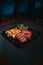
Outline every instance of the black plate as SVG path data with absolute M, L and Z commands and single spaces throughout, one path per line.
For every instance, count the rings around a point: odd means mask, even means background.
M 13 44 L 17 46 L 18 47 L 25 47 L 30 44 L 31 44 L 32 41 L 37 38 L 40 34 L 39 32 L 30 28 L 29 30 L 32 32 L 32 36 L 30 40 L 28 40 L 24 43 L 22 44 L 18 41 L 15 39 L 7 37 L 7 34 L 6 36 L 5 31 L 3 32 L 2 33 L 3 36 Z M 14 25 L 13 29 L 15 27 Z M 11 29 L 12 29 L 12 28 L 11 27 Z

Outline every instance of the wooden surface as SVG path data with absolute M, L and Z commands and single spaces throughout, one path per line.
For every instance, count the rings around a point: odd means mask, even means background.
M 34 24 L 39 25 L 37 26 L 43 27 L 43 24 L 33 21 L 27 18 L 14 18 L 16 19 L 12 19 L 2 22 L 0 22 L 0 26 L 2 26 L 10 23 L 16 20 L 21 19 L 31 22 Z
M 0 22 L 0 26 L 2 26 L 10 23 L 15 21 L 16 20 L 20 19 L 18 18 L 14 18 L 16 19 L 5 20 L 7 21 Z

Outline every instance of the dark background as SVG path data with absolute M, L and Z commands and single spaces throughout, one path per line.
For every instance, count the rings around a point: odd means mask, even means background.
M 17 16 L 21 17 L 25 17 L 36 21 L 36 22 L 43 23 L 43 0 L 0 0 L 0 20 L 1 22 L 6 19 L 6 20 L 14 17 L 19 17 Z

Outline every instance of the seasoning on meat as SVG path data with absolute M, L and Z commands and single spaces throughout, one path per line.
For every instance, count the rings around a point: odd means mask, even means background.
M 31 31 L 23 30 L 22 29 L 22 33 L 24 33 L 26 38 L 29 39 L 31 39 L 32 33 Z

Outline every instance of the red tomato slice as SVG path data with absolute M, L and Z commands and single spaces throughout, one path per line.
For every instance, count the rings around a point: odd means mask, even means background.
M 16 36 L 18 38 L 22 38 L 20 37 L 24 36 L 26 35 L 22 33 L 18 33 Z
M 22 37 L 18 40 L 22 43 L 23 43 L 27 41 L 28 40 L 24 37 Z
M 16 35 L 16 39 L 20 41 L 22 43 L 28 40 L 26 38 L 25 35 L 26 34 L 21 33 L 19 33 Z
M 25 30 L 20 31 L 25 34 L 30 33 L 32 32 Z
M 25 33 L 25 37 L 28 39 L 31 39 L 32 33 L 30 32 L 26 34 Z
M 28 30 L 21 30 L 21 32 L 25 34 L 27 31 Z
M 24 33 L 26 38 L 29 39 L 31 39 L 32 33 L 31 31 L 23 30 L 22 29 L 22 33 Z

